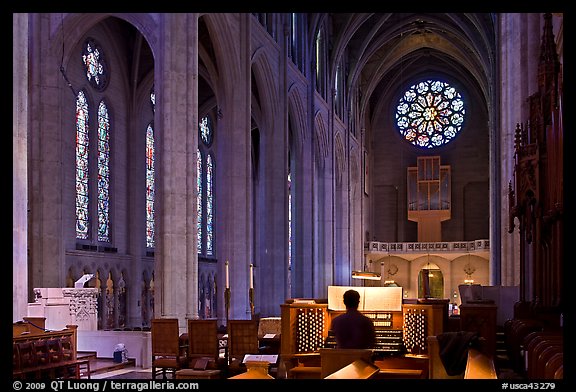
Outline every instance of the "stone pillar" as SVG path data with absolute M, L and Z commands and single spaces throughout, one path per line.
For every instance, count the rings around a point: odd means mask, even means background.
M 28 184 L 28 114 L 28 13 L 13 13 L 13 132 L 13 263 L 13 321 L 19 321 L 27 314 L 28 268 Z
M 65 174 L 63 162 L 63 130 L 62 109 L 71 96 L 59 69 L 62 53 L 61 32 L 52 33 L 54 27 L 51 23 L 51 14 L 46 13 L 30 14 L 31 35 L 29 71 L 30 97 L 29 137 L 32 141 L 29 145 L 29 163 L 30 189 L 28 193 L 29 199 L 29 228 L 31 232 L 29 249 L 30 287 L 65 287 L 64 263 L 63 188 Z M 49 39 L 53 34 L 56 34 L 53 40 Z
M 316 172 L 314 162 L 312 138 L 302 140 L 302 150 L 295 153 L 295 161 L 296 172 L 293 178 L 298 180 L 296 187 L 293 201 L 295 208 L 293 219 L 295 223 L 292 234 L 294 241 L 291 275 L 292 287 L 288 297 L 300 296 L 313 297 L 313 282 L 314 250 L 317 245 L 314 240 L 315 215 L 316 211 L 314 202 L 316 191 L 315 177 L 311 174 Z M 310 129 L 304 129 L 300 134 L 311 134 Z
M 251 164 L 251 71 L 250 27 L 249 19 L 252 15 L 246 14 L 226 14 L 214 16 L 218 29 L 220 52 L 228 54 L 224 64 L 219 67 L 222 71 L 222 98 L 219 102 L 221 114 L 217 131 L 219 135 L 217 151 L 216 178 L 220 180 L 216 185 L 216 199 L 220 220 L 216 223 L 220 241 L 219 251 L 220 276 L 224 277 L 224 261 L 229 260 L 230 292 L 230 319 L 250 319 L 249 292 L 249 271 L 252 230 L 252 211 L 251 207 L 252 193 Z M 225 281 L 221 278 L 218 287 L 225 287 Z M 226 18 L 238 18 L 227 24 Z M 224 310 L 223 302 L 218 311 Z M 223 290 L 219 290 L 219 296 L 223 295 Z
M 491 144 L 491 149 L 498 145 L 499 151 L 491 151 L 491 155 L 497 153 L 498 155 L 491 158 L 491 173 L 497 173 L 501 182 L 496 183 L 491 174 L 492 200 L 502 200 L 499 207 L 491 200 L 491 216 L 501 222 L 498 232 L 491 232 L 492 238 L 498 237 L 501 241 L 500 247 L 497 243 L 491 244 L 491 268 L 499 268 L 501 272 L 500 282 L 490 282 L 507 286 L 519 285 L 520 274 L 519 233 L 517 229 L 513 234 L 508 233 L 509 227 L 508 188 L 509 181 L 514 187 L 514 135 L 516 124 L 526 121 L 528 112 L 527 101 L 528 96 L 537 90 L 536 74 L 541 30 L 540 24 L 541 14 L 504 13 L 500 15 L 500 56 L 499 71 L 501 80 L 499 94 L 500 107 L 498 131 L 493 135 L 495 142 Z M 501 248 L 500 265 L 494 265 L 495 259 L 493 254 L 496 248 Z
M 157 109 L 155 115 L 155 124 L 157 124 L 158 146 L 158 242 L 156 247 L 155 268 L 155 317 L 175 317 L 180 319 L 180 328 L 185 328 L 185 318 L 198 316 L 198 264 L 196 240 L 197 236 L 196 224 L 197 220 L 196 204 L 197 194 L 196 154 L 198 139 L 198 47 L 197 14 L 167 13 L 161 15 L 159 52 L 155 80 L 155 88 L 157 95 Z

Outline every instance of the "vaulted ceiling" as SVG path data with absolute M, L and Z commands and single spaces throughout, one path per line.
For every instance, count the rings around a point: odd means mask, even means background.
M 489 103 L 491 93 L 490 84 L 494 81 L 496 60 L 495 55 L 496 18 L 494 14 L 484 13 L 477 14 L 457 13 L 336 13 L 332 14 L 315 14 L 312 18 L 312 26 L 318 26 L 324 18 L 330 18 L 333 37 L 331 52 L 331 63 L 333 71 L 343 56 L 347 56 L 349 73 L 347 78 L 349 90 L 359 86 L 362 95 L 361 110 L 369 113 L 382 99 L 389 98 L 393 93 L 390 89 L 403 83 L 409 78 L 428 73 L 439 72 L 449 73 L 470 85 L 475 86 Z
M 308 13 L 309 41 L 311 48 L 316 29 L 322 22 L 328 22 L 331 37 L 329 49 L 331 73 L 343 57 L 348 61 L 347 85 L 350 92 L 358 86 L 360 93 L 360 112 L 369 116 L 382 101 L 389 100 L 395 93 L 394 89 L 419 75 L 442 72 L 448 73 L 471 86 L 475 86 L 488 104 L 491 99 L 491 83 L 495 81 L 496 57 L 495 47 L 496 27 L 496 15 L 488 13 Z M 115 18 L 109 18 L 105 22 L 110 30 L 123 30 L 122 34 L 135 49 L 126 53 L 134 56 L 134 79 L 139 82 L 153 66 L 152 53 L 147 45 L 143 45 L 140 34 L 133 28 Z M 199 29 L 200 48 L 210 51 L 211 44 L 205 24 L 201 18 Z M 199 100 L 200 104 L 213 97 L 213 90 L 200 77 Z

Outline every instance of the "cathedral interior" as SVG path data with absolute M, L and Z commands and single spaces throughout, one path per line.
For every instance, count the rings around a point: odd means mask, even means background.
M 92 306 L 75 308 L 77 320 L 93 318 L 92 331 L 150 331 L 153 319 L 178 319 L 180 332 L 187 332 L 187 319 L 216 320 L 219 328 L 227 328 L 230 320 L 282 319 L 282 354 L 318 349 L 328 333 L 320 327 L 320 341 L 307 348 L 289 345 L 284 323 L 297 317 L 294 303 L 301 303 L 311 324 L 332 317 L 325 307 L 334 287 L 355 287 L 368 293 L 394 292 L 401 306 L 386 313 L 390 324 L 402 324 L 405 336 L 421 314 L 415 307 L 427 305 L 444 311 L 444 331 L 473 304 L 493 304 L 495 329 L 510 335 L 563 328 L 566 319 L 563 246 L 564 193 L 563 172 L 563 13 L 13 13 L 13 323 L 31 316 L 46 316 L 46 327 L 55 322 L 38 306 L 55 295 L 76 296 L 70 289 L 90 289 Z

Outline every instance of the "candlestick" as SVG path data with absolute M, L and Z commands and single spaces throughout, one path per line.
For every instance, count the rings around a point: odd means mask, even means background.
M 231 295 L 229 287 L 228 289 L 227 287 L 224 291 L 225 307 L 226 319 L 228 322 L 229 317 L 230 299 Z
M 251 314 L 251 318 L 254 319 L 254 290 L 255 289 L 251 288 L 249 290 L 249 302 Z
M 250 286 L 248 286 L 252 289 L 254 288 L 253 269 L 253 265 L 251 262 L 250 267 L 250 274 L 249 278 Z
M 229 285 L 229 264 L 227 260 L 225 263 L 225 287 L 227 288 L 231 287 Z

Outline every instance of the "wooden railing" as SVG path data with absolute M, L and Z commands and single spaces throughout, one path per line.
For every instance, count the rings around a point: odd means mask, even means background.
M 13 378 L 24 379 L 33 379 L 48 378 L 52 379 L 69 378 L 79 379 L 82 375 L 90 379 L 90 363 L 88 359 L 77 359 L 77 325 L 67 325 L 65 329 L 57 331 L 49 331 L 45 329 L 42 320 L 35 320 L 39 323 L 26 321 L 13 323 Z

